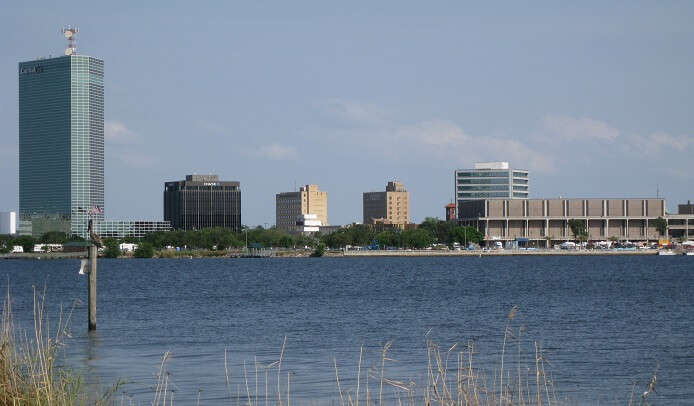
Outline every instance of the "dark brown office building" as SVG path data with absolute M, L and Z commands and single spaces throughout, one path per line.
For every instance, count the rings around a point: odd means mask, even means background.
M 679 204 L 678 207 L 678 214 L 681 214 L 694 215 L 694 204 L 691 203 L 691 201 L 688 201 L 687 204 Z
M 236 231 L 241 231 L 241 198 L 240 183 L 235 181 L 219 181 L 218 175 L 187 175 L 184 181 L 165 182 L 164 201 L 164 220 L 170 222 L 173 229 L 196 230 L 215 227 L 227 228 Z

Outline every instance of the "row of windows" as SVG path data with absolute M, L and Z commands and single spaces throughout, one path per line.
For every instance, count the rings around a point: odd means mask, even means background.
M 496 184 L 500 185 L 501 184 L 506 185 L 510 184 L 507 178 L 497 179 L 499 178 L 489 178 L 487 179 L 459 179 L 457 183 L 460 184 Z
M 504 177 L 508 178 L 510 174 L 506 171 L 485 171 L 482 170 L 478 171 L 459 172 L 457 173 L 458 177 Z
M 457 190 L 462 191 L 508 191 L 508 185 L 497 185 L 493 186 L 458 186 Z
M 458 199 L 468 199 L 489 198 L 493 198 L 508 197 L 509 193 L 507 192 L 504 193 L 500 192 L 480 192 L 472 193 L 462 192 L 458 192 Z

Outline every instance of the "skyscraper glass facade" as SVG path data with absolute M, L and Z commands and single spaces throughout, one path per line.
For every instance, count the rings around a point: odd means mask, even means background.
M 495 199 L 529 199 L 529 174 L 527 170 L 512 169 L 507 162 L 489 162 L 487 163 L 477 163 L 473 169 L 459 169 L 454 172 L 454 190 L 460 215 L 460 207 L 462 203 L 472 200 Z
M 83 55 L 72 55 L 19 63 L 19 167 L 20 232 L 39 236 L 48 231 L 60 231 L 86 237 L 88 216 L 102 222 L 104 203 L 104 114 L 103 60 Z

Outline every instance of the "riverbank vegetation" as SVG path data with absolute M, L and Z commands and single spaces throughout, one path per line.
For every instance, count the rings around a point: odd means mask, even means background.
M 311 235 L 291 234 L 273 227 L 244 228 L 239 232 L 221 228 L 211 228 L 199 230 L 176 230 L 150 233 L 143 238 L 126 237 L 121 239 L 105 238 L 103 255 L 112 259 L 121 255 L 119 243 L 147 244 L 153 248 L 152 255 L 148 247 L 135 253 L 136 257 L 152 257 L 157 252 L 167 249 L 214 251 L 225 251 L 229 249 L 256 248 L 314 249 L 321 243 L 328 249 L 339 249 L 350 246 L 358 246 L 384 249 L 393 248 L 409 248 L 420 249 L 436 244 L 448 245 L 457 244 L 465 245 L 473 243 L 478 244 L 482 241 L 483 235 L 475 228 L 459 226 L 453 222 L 448 222 L 433 218 L 427 218 L 421 224 L 403 229 L 371 225 L 354 224 L 343 227 L 329 234 L 318 233 Z M 8 252 L 16 245 L 22 245 L 24 252 L 32 252 L 35 243 L 60 244 L 70 241 L 84 241 L 78 237 L 70 237 L 63 233 L 53 232 L 46 234 L 39 239 L 35 239 L 30 236 L 0 236 L 0 253 Z
M 33 322 L 33 332 L 16 331 L 13 319 L 11 298 L 8 291 L 2 307 L 2 320 L 0 324 L 0 405 L 77 405 L 82 404 L 105 405 L 113 404 L 112 395 L 118 390 L 118 383 L 104 393 L 88 393 L 79 374 L 65 368 L 56 365 L 60 348 L 65 344 L 65 340 L 69 335 L 70 314 L 60 314 L 56 325 L 49 329 L 45 305 L 44 295 L 34 291 Z

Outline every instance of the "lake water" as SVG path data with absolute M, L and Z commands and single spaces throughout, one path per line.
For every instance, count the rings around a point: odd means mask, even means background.
M 32 317 L 32 285 L 46 291 L 47 308 L 53 325 L 61 303 L 65 312 L 72 310 L 71 337 L 64 349 L 66 362 L 83 373 L 88 381 L 106 385 L 123 378 L 129 382 L 118 390 L 136 403 L 149 403 L 162 354 L 172 352 L 166 369 L 178 404 L 191 404 L 199 394 L 202 404 L 228 404 L 229 393 L 245 399 L 244 360 L 251 393 L 255 393 L 255 376 L 264 394 L 265 366 L 277 360 L 286 335 L 282 366 L 283 382 L 289 372 L 292 404 L 340 404 L 333 362 L 337 360 L 342 388 L 354 391 L 360 347 L 364 346 L 363 374 L 379 375 L 380 347 L 392 340 L 385 376 L 407 382 L 412 379 L 422 389 L 425 383 L 427 338 L 447 349 L 455 343 L 474 343 L 476 363 L 491 376 L 498 367 L 507 315 L 514 304 L 519 310 L 510 325 L 514 333 L 523 325 L 521 357 L 534 374 L 534 339 L 542 346 L 559 395 L 574 404 L 626 404 L 633 389 L 640 394 L 655 371 L 657 375 L 656 404 L 691 404 L 694 396 L 694 263 L 693 257 L 607 257 L 320 258 L 282 259 L 99 260 L 98 331 L 87 335 L 86 276 L 78 276 L 78 260 L 32 261 L 0 261 L 0 277 L 5 285 L 9 280 L 16 323 L 27 327 Z M 517 343 L 511 337 L 506 362 L 513 365 L 512 378 L 517 366 Z M 227 387 L 224 360 L 226 349 L 231 382 Z M 270 371 L 270 393 L 276 389 L 276 372 Z

